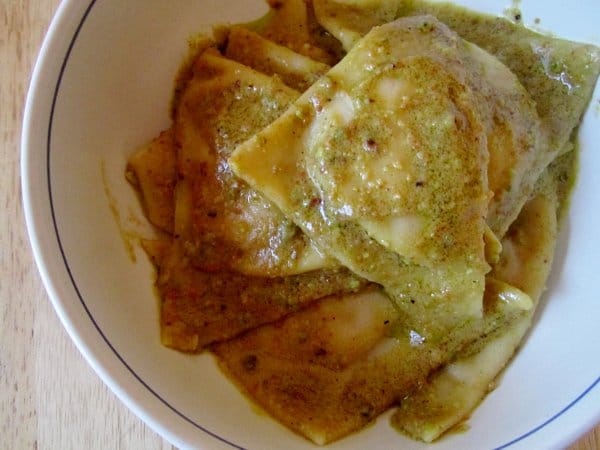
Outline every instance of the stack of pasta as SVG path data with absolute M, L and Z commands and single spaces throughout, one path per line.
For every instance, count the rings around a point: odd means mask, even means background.
M 140 194 L 148 219 L 158 229 L 157 238 L 142 242 L 157 268 L 156 284 L 161 300 L 161 336 L 164 345 L 186 352 L 213 351 L 224 371 L 243 391 L 279 421 L 318 444 L 329 443 L 365 426 L 390 407 L 398 406 L 391 422 L 411 437 L 430 442 L 467 417 L 493 385 L 494 380 L 513 355 L 529 327 L 551 267 L 558 226 L 574 175 L 576 130 L 598 76 L 600 60 L 597 48 L 539 35 L 505 19 L 475 14 L 446 4 L 411 1 L 273 0 L 268 16 L 250 25 L 217 27 L 213 37 L 192 39 L 190 58 L 178 75 L 172 109 L 172 126 L 131 157 L 126 174 Z

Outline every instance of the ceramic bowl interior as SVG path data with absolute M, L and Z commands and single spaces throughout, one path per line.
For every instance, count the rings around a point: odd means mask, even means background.
M 22 178 L 27 221 L 36 260 L 55 309 L 76 344 L 99 375 L 131 409 L 167 439 L 179 446 L 204 448 L 297 449 L 314 447 L 254 408 L 219 371 L 211 355 L 187 356 L 164 348 L 159 342 L 158 301 L 152 287 L 153 269 L 133 237 L 147 231 L 136 195 L 123 177 L 126 160 L 134 150 L 170 124 L 168 112 L 174 76 L 186 52 L 187 38 L 215 23 L 249 21 L 267 11 L 262 1 L 158 0 L 67 0 L 61 4 L 40 54 L 28 99 L 23 140 Z M 555 266 L 534 328 L 517 357 L 503 374 L 499 385 L 468 420 L 469 431 L 448 436 L 432 447 L 438 450 L 474 448 L 543 448 L 563 446 L 600 420 L 600 328 L 597 324 L 599 295 L 597 289 L 600 217 L 597 196 L 600 185 L 600 119 L 597 89 L 580 131 L 581 169 L 568 219 L 561 233 Z M 595 0 L 578 2 L 576 7 L 566 8 L 559 1 L 531 0 L 521 5 L 526 24 L 540 18 L 540 27 L 565 37 L 600 44 L 596 23 L 590 17 L 600 17 L 600 4 Z M 372 427 L 330 446 L 335 449 L 364 448 L 392 448 L 421 449 L 427 446 L 406 439 L 391 428 L 386 413 Z M 482 10 L 503 15 L 506 1 L 469 2 Z

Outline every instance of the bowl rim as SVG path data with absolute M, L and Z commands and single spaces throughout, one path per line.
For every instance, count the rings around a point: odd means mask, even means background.
M 78 288 L 62 246 L 61 239 L 54 214 L 49 157 L 51 149 L 52 126 L 56 103 L 64 72 L 77 39 L 97 1 L 62 0 L 49 26 L 33 70 L 25 105 L 21 138 L 21 184 L 23 208 L 28 235 L 37 268 L 54 309 L 64 327 L 80 352 L 109 389 L 135 414 L 166 440 L 180 447 L 196 446 L 165 424 L 164 410 L 150 405 L 145 395 L 134 395 L 131 391 L 134 387 L 152 395 L 171 411 L 176 417 L 187 422 L 213 439 L 212 444 L 223 444 L 228 448 L 243 448 L 197 423 L 180 412 L 143 380 L 119 353 L 96 322 Z M 510 447 L 537 433 L 559 418 L 581 401 L 600 384 L 600 376 L 567 405 L 534 428 L 496 448 L 501 449 Z M 560 439 L 554 442 L 556 446 L 568 445 L 600 421 L 600 408 L 594 414 L 590 414 L 586 420 L 568 428 Z M 70 281 L 72 290 L 89 318 L 89 323 L 82 323 L 65 302 L 65 288 L 57 281 L 66 277 Z M 45 127 L 44 158 L 38 156 L 42 151 L 38 145 L 40 129 Z M 65 266 L 58 269 L 62 274 L 59 279 L 50 265 L 58 260 Z M 45 178 L 39 179 L 40 164 L 45 165 Z M 115 358 L 123 367 L 115 369 Z M 47 238 L 56 240 L 50 246 Z M 44 215 L 40 211 L 50 212 L 50 216 Z M 47 224 L 52 223 L 52 229 L 48 229 Z

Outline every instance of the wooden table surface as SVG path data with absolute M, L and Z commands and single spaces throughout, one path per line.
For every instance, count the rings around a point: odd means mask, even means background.
M 0 337 L 0 449 L 164 449 L 173 447 L 154 432 L 124 406 L 101 381 L 83 359 L 61 325 L 49 302 L 34 264 L 26 232 L 21 201 L 19 169 L 21 123 L 25 98 L 32 68 L 43 38 L 60 0 L 0 0 L 0 122 Z M 600 449 L 600 425 L 572 445 L 569 450 Z

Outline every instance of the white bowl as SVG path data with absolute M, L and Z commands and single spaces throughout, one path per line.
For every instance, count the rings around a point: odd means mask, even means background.
M 140 230 L 135 218 L 142 216 L 137 199 L 123 174 L 127 157 L 138 146 L 169 125 L 168 109 L 174 76 L 184 56 L 188 37 L 214 23 L 249 21 L 267 10 L 262 0 L 170 0 L 67 0 L 61 4 L 42 48 L 28 98 L 23 135 L 22 174 L 26 218 L 37 264 L 54 306 L 68 332 L 94 369 L 123 402 L 165 438 L 181 447 L 211 448 L 294 449 L 313 447 L 307 441 L 260 413 L 223 377 L 210 355 L 186 356 L 159 345 L 158 303 L 152 288 L 152 267 L 139 249 L 134 263 L 123 241 L 131 241 L 127 231 Z M 439 449 L 492 448 L 561 448 L 600 421 L 600 296 L 597 285 L 600 244 L 600 211 L 597 193 L 600 188 L 600 122 L 597 89 L 581 129 L 581 168 L 569 217 L 562 231 L 556 263 L 538 322 L 518 356 L 506 371 L 499 386 L 472 415 L 467 432 L 446 437 L 433 447 Z M 542 27 L 560 36 L 598 44 L 597 20 L 600 16 L 600 3 L 596 0 L 579 1 L 576 7 L 564 8 L 560 1 L 532 0 L 522 5 L 526 24 L 540 17 Z M 426 448 L 394 432 L 384 414 L 374 426 L 334 444 L 330 448 Z M 470 1 L 470 5 L 501 15 L 507 0 Z

